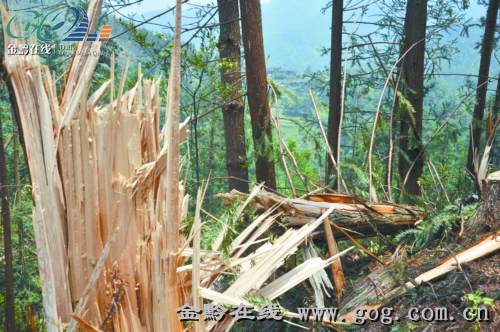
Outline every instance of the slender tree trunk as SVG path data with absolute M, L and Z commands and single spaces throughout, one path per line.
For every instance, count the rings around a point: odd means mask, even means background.
M 13 155 L 14 159 L 13 163 L 15 176 L 15 189 L 16 187 L 14 202 L 16 205 L 20 202 L 21 188 L 20 181 L 19 158 L 19 146 L 17 124 L 14 114 L 12 114 L 13 128 Z M 24 230 L 22 218 L 18 218 L 17 227 L 18 232 L 18 236 L 19 258 L 20 264 L 24 266 L 24 260 L 23 253 L 22 249 L 24 248 Z
M 258 182 L 264 182 L 265 186 L 274 190 L 276 189 L 276 185 L 275 164 L 273 158 L 272 130 L 270 123 L 270 110 L 267 91 L 267 81 L 262 29 L 260 0 L 240 0 L 243 41 L 245 54 L 247 93 L 252 126 L 252 132 L 256 161 L 256 176 Z
M 474 109 L 472 131 L 472 136 L 470 141 L 467 162 L 467 168 L 471 173 L 475 174 L 474 169 L 474 156 L 476 152 L 479 156 L 479 149 L 481 145 L 482 127 L 482 123 L 486 101 L 489 71 L 494 40 L 494 37 L 500 0 L 490 0 L 488 7 L 483 40 L 481 51 L 481 56 L 478 80 L 478 87 L 476 93 L 476 103 Z
M 401 83 L 403 94 L 413 107 L 415 113 L 410 113 L 410 109 L 401 113 L 400 134 L 400 151 L 406 154 L 407 158 L 401 153 L 399 157 L 398 168 L 401 179 L 404 180 L 408 172 L 411 165 L 419 154 L 422 148 L 422 129 L 423 109 L 424 87 L 424 72 L 425 40 L 421 40 L 426 36 L 427 0 L 408 0 L 407 4 L 404 30 L 403 45 L 401 55 L 411 49 L 405 56 L 402 67 L 402 75 L 403 79 Z M 420 195 L 420 188 L 418 181 L 422 174 L 424 162 L 421 155 L 411 170 L 408 177 L 405 187 L 407 193 L 411 195 Z
M 500 115 L 500 77 L 497 80 L 497 85 L 495 95 L 495 97 L 493 109 L 493 117 L 495 120 L 497 116 Z M 500 75 L 500 73 L 498 74 Z
M 332 22 L 331 45 L 330 81 L 329 109 L 328 126 L 328 139 L 331 150 L 338 163 L 338 157 L 341 151 L 337 151 L 338 146 L 339 130 L 341 111 L 341 98 L 342 88 L 341 84 L 342 72 L 342 36 L 343 14 L 343 0 L 333 0 L 332 5 Z M 336 173 L 335 168 L 330 158 L 327 157 L 327 170 L 325 182 L 327 184 L 331 183 L 330 178 Z M 337 188 L 339 181 L 336 177 L 330 188 Z
M 497 81 L 497 86 L 495 96 L 493 111 L 493 121 L 496 121 L 497 117 L 500 116 L 500 77 Z M 493 147 L 490 153 L 490 157 L 491 163 L 495 165 L 499 165 L 498 161 L 499 149 L 495 144 L 496 143 L 493 143 Z
M 197 95 L 197 91 L 199 91 L 201 84 L 203 80 L 203 71 L 200 76 L 198 88 L 194 89 L 191 95 L 193 108 L 193 114 L 192 112 L 193 119 L 192 124 L 193 132 L 194 150 L 195 158 L 194 165 L 196 177 L 196 182 L 199 183 L 201 178 L 200 155 L 199 135 L 198 118 L 199 110 L 199 106 L 196 99 Z
M 244 127 L 244 103 L 242 97 L 238 97 L 242 88 L 241 77 L 241 61 L 239 11 L 238 0 L 218 0 L 220 29 L 219 45 L 220 59 L 230 61 L 235 64 L 232 71 L 224 67 L 221 68 L 221 84 L 231 86 L 229 93 L 225 96 L 226 102 L 222 108 L 224 124 L 225 141 L 226 151 L 226 167 L 229 178 L 228 181 L 228 187 L 229 191 L 235 189 L 241 192 L 248 192 L 248 170 L 246 167 L 246 151 Z M 246 180 L 241 181 L 237 179 Z
M 214 143 L 215 125 L 214 120 L 212 115 L 212 122 L 210 130 L 209 147 L 209 154 L 208 167 L 208 171 L 209 175 L 211 173 L 213 169 L 214 155 Z
M 198 184 L 200 181 L 200 173 L 201 169 L 200 168 L 199 147 L 199 140 L 198 125 L 197 120 L 194 120 L 192 125 L 193 131 L 194 144 L 195 154 L 195 167 L 196 180 Z M 198 113 L 195 110 L 194 115 L 195 119 L 198 115 Z M 195 108 L 196 110 L 196 105 Z
M 215 117 L 212 113 L 211 120 L 210 136 L 209 143 L 209 148 L 208 169 L 208 177 L 210 177 L 213 171 L 214 160 L 215 130 Z M 213 198 L 214 195 L 212 194 L 210 189 L 206 189 L 208 190 L 207 196 L 208 194 L 208 206 L 212 206 Z
M 8 195 L 8 185 L 6 163 L 5 156 L 6 158 L 3 139 L 2 122 L 0 116 L 0 179 L 1 193 L 2 221 L 4 233 L 4 245 L 5 267 L 5 313 L 6 331 L 15 331 L 15 312 L 14 299 L 13 276 L 13 267 L 12 244 L 11 234 L 10 213 Z
M 14 114 L 12 114 L 13 126 L 13 158 L 15 177 L 15 187 L 16 189 L 15 194 L 15 198 L 14 202 L 15 204 L 19 203 L 20 199 L 21 189 L 20 179 L 19 162 L 19 142 L 18 137 L 17 122 L 15 118 Z

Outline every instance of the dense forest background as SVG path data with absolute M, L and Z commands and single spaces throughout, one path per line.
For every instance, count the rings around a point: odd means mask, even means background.
M 498 0 L 471 4 L 467 1 L 441 0 L 420 1 L 427 8 L 423 30 L 425 45 L 422 52 L 421 87 L 411 86 L 412 72 L 399 60 L 408 48 L 409 33 L 407 5 L 418 0 L 340 1 L 343 11 L 340 40 L 339 78 L 331 77 L 333 40 L 332 13 L 339 6 L 339 0 L 276 0 L 262 3 L 262 22 L 250 22 L 246 24 L 262 24 L 265 60 L 264 71 L 267 79 L 264 112 L 269 126 L 266 138 L 258 137 L 256 126 L 257 116 L 250 103 L 258 98 L 252 94 L 247 70 L 250 60 L 245 51 L 245 24 L 241 40 L 236 43 L 241 52 L 241 58 L 221 57 L 224 41 L 219 38 L 222 27 L 218 11 L 225 1 L 200 5 L 187 0 L 183 29 L 181 109 L 181 122 L 190 117 L 188 140 L 180 149 L 185 159 L 181 175 L 188 193 L 195 198 L 199 187 L 209 180 L 203 208 L 210 214 L 220 216 L 227 214 L 215 194 L 234 189 L 248 191 L 248 183 L 261 182 L 271 175 L 259 169 L 259 159 L 273 169 L 275 186 L 265 180 L 268 189 L 288 197 L 299 196 L 323 187 L 375 201 L 411 204 L 425 211 L 426 221 L 416 229 L 389 238 L 397 243 L 405 240 L 420 251 L 432 245 L 438 248 L 459 225 L 461 218 L 469 218 L 480 195 L 477 186 L 477 176 L 470 161 L 482 156 L 488 135 L 500 112 L 500 55 L 497 41 L 499 26 L 494 22 L 492 39 L 486 39 L 487 10 L 498 12 Z M 3 238 L 0 253 L 0 287 L 6 288 L 6 247 L 12 248 L 16 330 L 25 331 L 43 326 L 42 291 L 38 273 L 37 252 L 32 223 L 32 203 L 29 175 L 8 92 L 3 75 L 0 96 L 2 133 L 7 179 L 2 188 L 8 188 L 11 234 Z M 173 11 L 166 8 L 130 15 L 135 11 L 127 1 L 105 1 L 98 26 L 113 25 L 112 39 L 101 45 L 104 55 L 100 57 L 90 94 L 111 76 L 111 52 L 116 56 L 115 76 L 120 77 L 125 65 L 129 63 L 126 87 L 133 87 L 140 72 L 145 78 L 169 76 L 172 47 Z M 243 107 L 241 127 L 243 135 L 233 134 L 232 140 L 243 146 L 243 154 L 232 152 L 238 160 L 237 170 L 248 176 L 231 183 L 228 129 L 231 125 L 223 115 L 236 99 Z M 340 143 L 325 142 L 324 136 L 338 135 L 333 123 L 332 85 L 335 81 L 340 84 L 338 110 L 342 116 Z M 41 55 L 42 60 L 59 79 L 68 68 L 71 60 L 56 50 L 49 55 Z M 55 0 L 35 1 L 10 1 L 10 9 L 47 8 L 60 4 Z M 361 243 L 377 254 L 383 254 L 390 246 L 376 239 L 362 239 Z M 281 299 L 281 305 L 298 305 L 311 296 L 303 289 L 296 288 L 294 298 Z M 493 146 L 489 172 L 500 169 L 500 149 L 497 141 Z M 486 64 L 486 78 L 484 71 L 485 44 L 489 44 L 491 61 Z M 244 74 L 228 81 L 223 77 L 234 70 Z M 408 166 L 414 163 L 421 170 L 414 179 Z M 471 143 L 472 131 L 477 131 L 482 141 Z M 214 234 L 204 233 L 207 248 Z M 485 97 L 478 97 L 479 85 L 486 89 Z M 421 109 L 412 101 L 421 94 Z M 479 144 L 472 159 L 470 144 Z M 1 308 L 7 306 L 3 292 L 0 296 Z M 166 95 L 167 81 L 161 80 L 161 89 Z M 7 317 L 2 309 L 0 319 L 3 327 Z M 342 241 L 338 246 L 345 249 L 349 241 Z M 330 154 L 340 167 L 331 165 Z M 86 1 L 70 3 L 86 7 Z M 57 83 L 59 90 L 65 85 L 62 80 Z M 269 330 L 280 329 L 270 323 Z M 402 129 L 406 120 L 410 128 Z M 326 247 L 318 246 L 325 253 Z

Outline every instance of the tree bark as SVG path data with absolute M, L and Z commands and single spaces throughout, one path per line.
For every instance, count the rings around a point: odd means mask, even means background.
M 498 203 L 500 200 L 500 171 L 490 173 L 483 181 L 483 191 L 480 203 L 478 205 L 474 214 L 467 222 L 467 230 L 474 232 L 478 230 L 487 230 L 496 231 L 500 230 L 500 206 Z
M 229 178 L 228 181 L 228 187 L 229 191 L 233 189 L 243 192 L 248 192 L 248 170 L 245 165 L 246 153 L 244 125 L 244 103 L 242 97 L 238 97 L 242 88 L 241 78 L 241 61 L 239 11 L 238 0 L 218 0 L 220 29 L 219 46 L 220 56 L 221 60 L 230 61 L 235 64 L 233 70 L 221 67 L 221 82 L 224 86 L 228 85 L 231 86 L 229 92 L 225 97 L 225 103 L 222 109 L 224 126 L 226 153 L 226 167 Z M 237 180 L 241 179 L 245 181 Z
M 406 254 L 402 254 L 403 257 L 398 258 L 395 262 L 388 266 L 381 267 L 376 270 L 365 277 L 358 283 L 354 289 L 345 296 L 341 304 L 339 305 L 340 309 L 339 314 L 344 315 L 353 310 L 368 303 L 368 300 L 373 300 L 373 302 L 383 301 L 385 295 L 405 284 L 403 273 L 405 267 L 404 262 Z M 399 291 L 392 296 L 398 295 Z
M 2 218 L 4 237 L 5 272 L 5 313 L 6 331 L 15 331 L 15 312 L 14 299 L 13 276 L 13 267 L 12 244 L 11 231 L 10 214 L 8 192 L 8 187 L 7 172 L 3 139 L 2 122 L 0 117 L 0 175 Z
M 15 186 L 16 190 L 15 193 L 14 202 L 15 204 L 19 203 L 20 199 L 21 189 L 19 162 L 19 143 L 17 126 L 17 122 L 14 114 L 12 114 L 13 126 L 13 160 L 14 166 L 15 182 Z
M 500 114 L 500 78 L 498 78 L 495 96 L 493 111 L 493 115 L 492 120 L 495 121 Z M 500 168 L 500 164 L 498 162 L 499 151 L 499 147 L 495 146 L 494 142 L 493 145 L 490 155 L 491 164 L 496 165 Z
M 341 96 L 342 88 L 341 84 L 342 72 L 342 36 L 343 14 L 343 0 L 333 0 L 332 5 L 332 21 L 331 44 L 330 80 L 329 105 L 328 130 L 328 141 L 332 152 L 337 162 L 339 161 L 340 151 L 338 151 L 338 145 L 341 110 Z M 327 185 L 331 182 L 330 178 L 336 173 L 335 168 L 330 158 L 327 157 L 327 168 L 325 181 Z M 336 188 L 340 182 L 337 176 L 332 184 L 331 188 Z
M 403 44 L 401 55 L 411 49 L 405 56 L 402 67 L 402 72 L 403 81 L 401 82 L 403 94 L 413 107 L 414 113 L 407 109 L 401 113 L 400 132 L 400 150 L 409 158 L 407 159 L 401 152 L 399 157 L 398 168 L 401 179 L 404 180 L 412 164 L 420 153 L 422 148 L 422 130 L 423 108 L 424 86 L 424 69 L 425 43 L 426 29 L 427 7 L 427 0 L 408 0 L 407 5 L 404 29 Z M 421 190 L 417 180 L 421 177 L 424 163 L 421 155 L 409 173 L 405 188 L 407 193 L 411 195 L 419 195 Z
M 494 102 L 493 113 L 494 118 L 500 114 L 500 77 L 497 80 L 497 85 L 496 89 Z M 498 74 L 500 75 L 500 73 Z
M 262 29 L 260 0 L 240 0 L 242 29 L 246 69 L 247 92 L 252 128 L 252 132 L 256 162 L 256 172 L 257 182 L 264 182 L 264 185 L 273 190 L 276 190 L 276 184 L 275 165 L 273 157 L 272 129 L 270 123 L 270 110 L 267 92 L 267 81 Z
M 483 40 L 481 51 L 481 56 L 476 96 L 476 103 L 474 109 L 472 124 L 472 136 L 470 141 L 467 162 L 467 169 L 473 174 L 475 174 L 474 167 L 474 158 L 475 154 L 479 155 L 479 148 L 481 143 L 482 129 L 482 123 L 486 101 L 489 71 L 494 40 L 494 37 L 500 0 L 490 0 L 488 7 Z
M 415 224 L 423 219 L 423 213 L 415 208 L 408 206 L 394 206 L 394 212 L 387 214 L 380 214 L 364 211 L 359 212 L 357 211 L 337 209 L 328 218 L 344 229 L 348 231 L 353 238 L 366 238 L 379 236 L 379 234 L 386 235 L 395 235 L 415 226 Z M 279 218 L 281 225 L 274 225 L 271 231 L 280 236 L 285 230 L 282 226 L 298 228 L 303 226 L 317 219 L 321 214 L 315 213 L 313 209 L 305 209 L 300 205 L 294 205 L 297 210 L 297 215 L 285 215 Z M 327 239 L 324 226 L 319 226 L 316 231 L 314 238 L 315 242 L 320 243 Z M 342 232 L 335 228 L 333 231 L 333 235 L 337 241 L 348 240 L 348 237 Z M 377 204 L 372 206 L 377 208 Z
M 290 199 L 286 200 L 274 194 L 265 191 L 261 191 L 253 198 L 252 203 L 257 213 L 263 213 L 278 205 L 276 211 L 282 214 L 278 217 L 279 223 L 275 223 L 270 230 L 279 236 L 285 232 L 283 226 L 288 228 L 293 227 L 298 228 L 308 224 L 320 217 L 326 209 L 334 205 L 335 209 L 327 218 L 344 229 L 348 230 L 353 238 L 373 237 L 381 234 L 386 235 L 397 234 L 404 230 L 414 227 L 416 223 L 424 219 L 423 211 L 417 208 L 405 205 L 383 204 L 377 204 L 367 205 L 367 202 L 349 195 L 327 194 L 318 194 L 310 195 L 305 199 Z M 236 199 L 246 199 L 248 195 L 233 191 L 229 193 L 216 195 L 226 201 L 222 205 L 228 205 Z M 319 225 L 314 236 L 315 241 L 320 242 L 325 241 L 326 237 L 324 227 Z M 347 236 L 336 228 L 333 231 L 333 235 L 337 241 L 346 240 Z
M 15 178 L 15 187 L 16 189 L 14 199 L 14 203 L 17 205 L 20 201 L 21 191 L 19 161 L 19 141 L 18 137 L 17 122 L 14 113 L 12 113 L 13 129 L 13 156 L 14 158 L 13 162 Z M 17 226 L 19 255 L 19 260 L 21 265 L 24 266 L 24 258 L 23 254 L 24 242 L 24 229 L 23 222 L 22 218 L 18 218 Z

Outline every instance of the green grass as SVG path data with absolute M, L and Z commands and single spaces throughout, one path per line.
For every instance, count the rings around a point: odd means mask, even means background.
M 281 132 L 285 142 L 289 142 L 292 138 L 293 139 L 297 142 L 297 147 L 302 150 L 308 147 L 307 141 L 303 138 L 301 136 L 303 135 L 295 124 L 289 121 L 281 120 L 280 122 Z

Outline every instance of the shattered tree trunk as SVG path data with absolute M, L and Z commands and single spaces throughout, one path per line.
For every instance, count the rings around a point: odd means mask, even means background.
M 423 212 L 413 207 L 402 205 L 376 204 L 369 205 L 364 201 L 349 195 L 335 194 L 322 194 L 310 195 L 304 199 L 286 199 L 265 191 L 261 191 L 253 198 L 253 204 L 259 213 L 270 210 L 275 204 L 279 204 L 276 211 L 281 213 L 279 217 L 280 224 L 286 227 L 301 227 L 315 220 L 323 213 L 321 212 L 333 206 L 335 210 L 327 217 L 330 221 L 349 231 L 350 235 L 355 238 L 372 237 L 380 233 L 385 235 L 396 234 L 407 228 L 415 226 L 419 222 L 423 220 Z M 217 195 L 230 202 L 238 198 L 247 196 L 234 190 L 230 193 Z M 326 237 L 324 226 L 320 226 L 314 236 L 314 240 L 325 241 Z M 346 239 L 346 235 L 336 228 L 332 230 L 337 241 Z M 276 224 L 272 227 L 274 232 L 280 235 L 284 232 L 284 227 Z
M 19 125 L 30 175 L 34 203 L 33 221 L 41 281 L 46 329 L 50 332 L 61 331 L 67 323 L 67 332 L 79 329 L 78 324 L 89 330 L 118 331 L 179 331 L 182 327 L 174 310 L 189 300 L 190 292 L 179 287 L 185 281 L 175 272 L 185 259 L 178 250 L 183 241 L 178 230 L 181 216 L 186 217 L 187 199 L 179 182 L 179 144 L 186 138 L 186 123 L 179 124 L 180 44 L 180 22 L 177 22 L 174 52 L 175 63 L 168 89 L 166 117 L 170 119 L 160 132 L 160 80 L 143 80 L 140 70 L 137 84 L 128 91 L 124 91 L 128 62 L 124 61 L 118 93 L 114 92 L 114 55 L 112 59 L 111 78 L 89 97 L 89 91 L 98 57 L 83 55 L 88 46 L 91 53 L 99 53 L 100 43 L 77 43 L 75 53 L 66 75 L 64 87 L 59 95 L 48 67 L 41 65 L 39 57 L 32 54 L 5 56 L 5 66 L 9 76 L 7 83 L 12 94 L 13 105 Z M 90 0 L 88 13 L 97 13 L 101 2 Z M 5 46 L 23 42 L 4 35 Z M 108 91 L 111 100 L 107 106 L 98 104 Z M 9 21 L 10 15 L 0 2 L 4 22 Z M 97 21 L 97 14 L 90 17 L 92 25 Z

